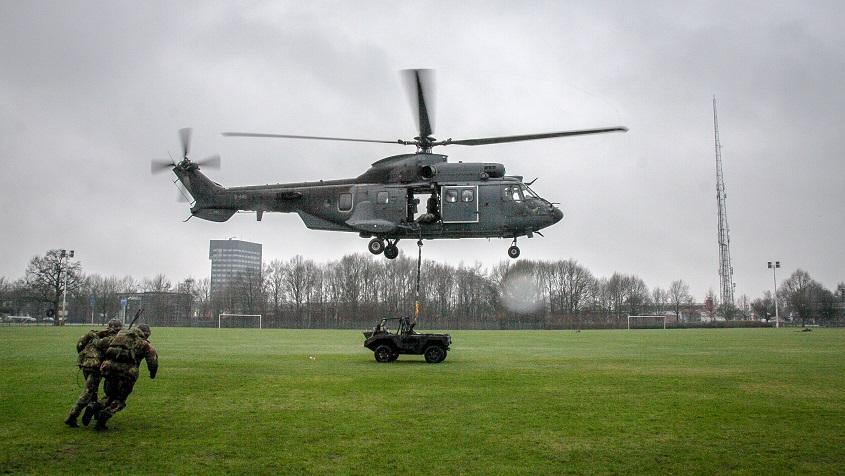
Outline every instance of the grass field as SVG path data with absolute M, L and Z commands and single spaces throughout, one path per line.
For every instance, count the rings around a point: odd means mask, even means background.
M 403 356 L 393 364 L 378 364 L 363 346 L 359 331 L 155 328 L 152 338 L 162 358 L 158 379 L 150 380 L 144 370 L 126 409 L 111 420 L 109 432 L 67 428 L 62 421 L 79 392 L 73 345 L 85 327 L 0 327 L 0 473 L 226 473 L 407 474 L 716 473 L 845 473 L 845 329 L 819 329 L 804 334 L 793 329 L 586 331 L 454 331 L 452 351 L 444 363 L 430 366 L 417 356 Z

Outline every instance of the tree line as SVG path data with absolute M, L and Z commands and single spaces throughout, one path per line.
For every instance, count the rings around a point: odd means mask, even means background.
M 133 293 L 182 293 L 190 296 L 190 322 L 194 325 L 215 325 L 219 313 L 262 314 L 266 326 L 293 327 L 367 327 L 380 317 L 413 315 L 417 298 L 417 261 L 404 255 L 394 260 L 380 260 L 364 254 L 347 255 L 337 260 L 321 263 L 297 255 L 287 260 L 273 259 L 256 274 L 243 274 L 229 286 L 212 294 L 210 279 L 188 277 L 174 282 L 162 274 L 138 280 L 130 276 L 107 276 L 83 273 L 81 262 L 61 257 L 60 250 L 50 250 L 43 256 L 32 257 L 22 278 L 11 280 L 0 276 L 0 313 L 43 316 L 47 309 L 59 310 L 66 285 L 70 320 L 102 322 L 122 312 L 120 298 Z M 774 299 L 769 292 L 754 300 L 742 295 L 733 306 L 720 304 L 711 289 L 703 302 L 697 304 L 684 279 L 674 280 L 665 287 L 650 287 L 636 274 L 613 273 L 610 277 L 595 276 L 588 268 L 573 259 L 553 261 L 513 260 L 490 266 L 441 263 L 430 260 L 422 261 L 419 294 L 421 327 L 460 328 L 534 328 L 619 327 L 628 315 L 674 316 L 677 322 L 698 321 L 703 316 L 718 316 L 728 320 L 769 319 L 774 316 Z M 776 296 L 781 314 L 802 322 L 841 323 L 845 284 L 840 283 L 835 291 L 828 290 L 799 268 L 779 285 Z

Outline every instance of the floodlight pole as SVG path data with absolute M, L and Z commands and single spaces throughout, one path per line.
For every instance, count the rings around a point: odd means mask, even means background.
M 780 262 L 778 261 L 773 262 L 769 261 L 768 264 L 768 268 L 773 270 L 773 297 L 775 305 L 775 310 L 776 324 L 776 328 L 779 328 L 779 315 L 777 294 L 776 269 L 780 267 Z
M 74 257 L 74 250 L 69 251 L 65 249 L 61 249 L 60 261 L 64 261 L 64 265 L 61 269 L 64 271 L 63 278 L 63 282 L 62 286 L 63 290 L 62 297 L 63 297 L 62 304 L 62 315 L 59 320 L 66 320 L 67 318 L 66 296 L 67 292 L 67 279 L 68 269 L 67 269 L 69 258 Z

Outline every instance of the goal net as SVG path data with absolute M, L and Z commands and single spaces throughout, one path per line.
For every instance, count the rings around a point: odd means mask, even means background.
M 262 328 L 262 314 L 239 314 L 221 313 L 218 317 L 218 328 Z
M 666 315 L 629 315 L 627 318 L 627 326 L 628 330 L 635 329 L 666 329 Z

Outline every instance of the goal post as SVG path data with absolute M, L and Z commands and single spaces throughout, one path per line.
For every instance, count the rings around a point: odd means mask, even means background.
M 657 326 L 662 326 L 662 329 L 666 329 L 666 315 L 627 315 L 627 329 L 630 330 L 632 329 L 631 324 L 633 319 L 635 323 L 638 321 L 654 322 Z
M 257 319 L 259 329 L 263 328 L 262 323 L 262 314 L 242 314 L 226 313 L 222 313 L 218 315 L 218 328 L 223 328 L 222 324 L 225 322 L 234 322 L 237 320 L 241 322 L 246 322 L 251 321 L 253 322 Z M 244 326 L 238 326 L 226 326 L 229 327 L 246 327 Z

